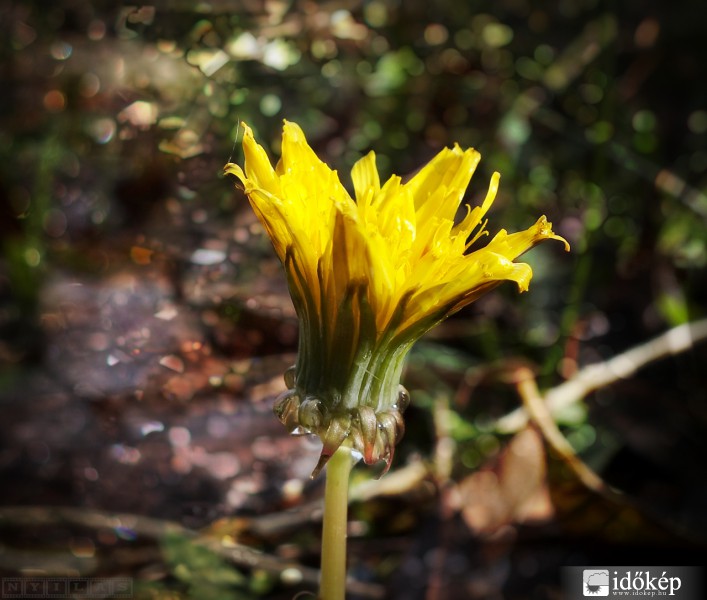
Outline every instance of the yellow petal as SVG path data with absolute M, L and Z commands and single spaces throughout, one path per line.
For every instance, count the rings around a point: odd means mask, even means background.
M 512 234 L 508 234 L 505 230 L 501 230 L 489 243 L 486 247 L 488 250 L 497 252 L 513 260 L 542 241 L 548 239 L 553 239 L 564 242 L 566 252 L 570 250 L 569 243 L 563 238 L 555 234 L 552 230 L 552 224 L 548 222 L 545 216 L 541 216 L 534 225 L 526 230 Z
M 359 205 L 366 202 L 370 202 L 370 198 L 377 194 L 380 189 L 380 180 L 375 161 L 375 153 L 372 151 L 356 162 L 353 167 L 351 173 L 356 199 Z
M 432 211 L 439 217 L 453 220 L 467 186 L 480 160 L 480 154 L 472 148 L 463 151 L 457 144 L 452 148 L 446 148 L 441 151 L 407 183 L 406 187 L 413 196 L 418 217 L 423 218 Z M 433 198 L 442 200 L 442 204 L 431 202 Z
M 243 149 L 245 158 L 244 165 L 244 170 L 247 177 L 246 188 L 247 193 L 249 185 L 255 188 L 262 188 L 272 193 L 279 192 L 277 178 L 275 172 L 265 151 L 254 139 L 252 129 L 243 122 L 244 131 L 243 136 Z
M 453 231 L 453 235 L 458 236 L 460 241 L 465 239 L 465 249 L 467 249 L 477 241 L 482 234 L 485 234 L 483 224 L 471 239 L 468 239 L 472 232 L 480 225 L 482 220 L 494 202 L 498 189 L 500 178 L 500 174 L 496 171 L 492 176 L 486 196 L 481 206 L 477 206 L 468 213 L 466 218 L 455 227 Z
M 418 226 L 416 234 L 416 244 L 419 254 L 423 255 L 431 245 L 437 232 L 439 221 L 453 223 L 471 177 L 480 159 L 479 153 L 472 149 L 463 151 L 456 145 L 451 149 L 447 148 L 443 150 L 406 185 L 405 189 L 413 196 Z
M 227 163 L 224 168 L 224 173 L 233 175 L 237 177 L 244 185 L 247 179 L 247 178 L 244 172 L 240 166 L 233 163 Z

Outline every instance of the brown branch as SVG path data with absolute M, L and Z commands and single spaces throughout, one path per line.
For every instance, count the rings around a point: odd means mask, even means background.
M 570 379 L 546 392 L 544 398 L 549 413 L 554 415 L 563 409 L 581 400 L 591 392 L 632 376 L 640 369 L 657 360 L 682 353 L 707 338 L 707 319 L 678 326 L 645 343 L 635 347 L 608 360 L 585 367 Z M 521 429 L 528 421 L 527 407 L 518 409 L 499 419 L 496 430 L 502 433 L 512 433 Z
M 546 441 L 558 455 L 562 457 L 586 487 L 603 495 L 607 494 L 609 489 L 600 477 L 585 464 L 576 454 L 574 450 L 557 426 L 549 411 L 547 406 L 539 391 L 532 371 L 527 368 L 520 368 L 515 374 L 515 382 L 516 388 L 523 401 L 524 406 L 532 421 L 537 425 Z

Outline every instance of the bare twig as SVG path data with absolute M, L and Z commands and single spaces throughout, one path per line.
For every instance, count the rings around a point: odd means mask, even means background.
M 582 369 L 574 376 L 565 382 L 547 391 L 544 395 L 545 402 L 550 414 L 555 414 L 568 406 L 578 402 L 591 392 L 631 376 L 637 371 L 651 362 L 689 350 L 697 343 L 707 338 L 707 319 L 705 319 L 673 328 L 650 341 L 620 354 L 606 361 L 590 365 Z M 502 433 L 512 433 L 522 428 L 528 422 L 528 415 L 525 408 L 519 408 L 500 419 L 497 424 L 497 430 Z
M 560 431 L 552 417 L 538 389 L 533 372 L 526 368 L 521 368 L 515 374 L 515 380 L 516 388 L 523 401 L 524 406 L 533 422 L 537 425 L 546 441 L 556 453 L 560 455 L 571 468 L 586 487 L 598 493 L 605 495 L 609 489 L 599 476 L 581 461 L 570 444 Z
M 623 519 L 626 525 L 635 527 L 632 534 L 634 539 L 658 540 L 677 540 L 699 545 L 704 543 L 692 531 L 686 530 L 680 525 L 655 514 L 649 507 L 643 506 L 635 499 L 608 484 L 577 455 L 574 449 L 562 433 L 549 411 L 545 401 L 538 388 L 532 370 L 522 367 L 514 372 L 514 383 L 532 422 L 540 431 L 548 447 L 571 471 L 584 488 L 603 501 L 596 506 L 602 507 L 599 512 L 605 514 L 606 524 L 616 519 Z

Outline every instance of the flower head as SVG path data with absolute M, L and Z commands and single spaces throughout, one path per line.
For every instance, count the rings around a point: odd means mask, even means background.
M 373 151 L 358 161 L 351 170 L 355 199 L 350 196 L 333 170 L 317 158 L 296 123 L 284 122 L 281 157 L 275 168 L 247 125 L 243 130 L 244 167 L 229 163 L 224 171 L 237 177 L 286 270 L 290 292 L 301 325 L 296 367 L 284 376 L 289 389 L 276 401 L 275 412 L 292 433 L 314 433 L 323 440 L 323 451 L 315 475 L 343 442 L 353 445 L 369 464 L 383 459 L 389 468 L 395 445 L 404 432 L 402 414 L 410 400 L 400 381 L 404 358 L 415 341 L 438 323 L 507 279 L 516 283 L 520 292 L 527 290 L 532 274 L 531 266 L 513 260 L 546 238 L 568 243 L 554 232 L 544 216 L 527 230 L 511 234 L 502 229 L 483 247 L 472 249 L 487 232 L 485 216 L 494 201 L 500 176 L 494 173 L 485 200 L 458 221 L 455 216 L 481 155 L 475 149 L 445 148 L 405 184 L 396 174 L 381 185 Z

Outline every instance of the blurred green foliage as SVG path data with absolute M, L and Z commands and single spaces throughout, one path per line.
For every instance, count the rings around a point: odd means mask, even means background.
M 193 540 L 177 535 L 168 535 L 161 541 L 165 562 L 176 582 L 170 586 L 146 584 L 140 591 L 141 597 L 174 598 L 177 592 L 180 598 L 198 600 L 246 600 L 262 596 L 272 588 L 272 578 L 260 571 L 245 575 L 241 573 L 224 559 L 218 556 L 202 545 L 195 544 Z

